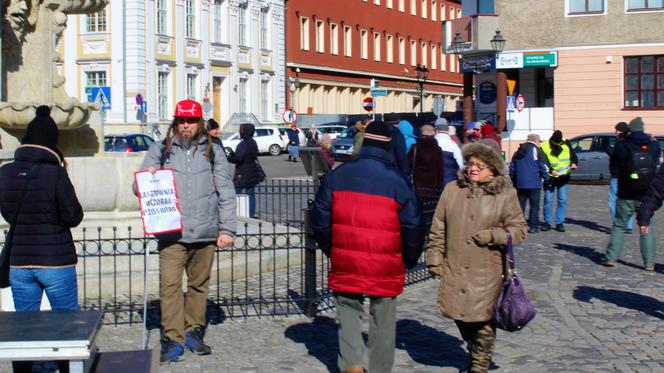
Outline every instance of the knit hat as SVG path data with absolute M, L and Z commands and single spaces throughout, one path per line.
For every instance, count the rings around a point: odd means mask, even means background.
M 448 131 L 449 129 L 448 121 L 444 118 L 437 118 L 434 124 L 437 131 Z
M 563 135 L 561 131 L 559 130 L 555 130 L 549 139 L 551 143 L 557 144 L 561 144 L 563 141 Z
M 23 145 L 28 144 L 44 146 L 54 151 L 59 154 L 59 151 L 57 147 L 58 139 L 58 128 L 54 120 L 50 116 L 50 107 L 43 105 L 37 108 L 36 113 L 36 117 L 28 124 L 26 133 L 21 142 Z
M 212 118 L 211 117 L 208 121 L 208 130 L 213 130 L 219 128 L 219 125 L 217 121 Z
M 632 119 L 629 124 L 629 129 L 633 132 L 642 132 L 644 131 L 644 127 L 645 125 L 641 117 L 637 117 L 633 119 Z
M 629 126 L 626 122 L 622 122 L 622 121 L 618 123 L 614 126 L 615 130 L 620 132 L 624 134 L 625 133 L 630 132 L 630 130 Z
M 387 124 L 379 122 L 373 122 L 366 126 L 363 141 L 363 146 L 372 146 L 380 148 L 389 152 L 390 148 L 391 132 L 390 128 Z

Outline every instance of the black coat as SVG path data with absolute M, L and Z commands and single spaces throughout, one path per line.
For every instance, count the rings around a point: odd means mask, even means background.
M 628 181 L 628 164 L 631 154 L 629 147 L 631 144 L 640 145 L 648 145 L 648 152 L 656 162 L 658 162 L 661 150 L 657 141 L 652 139 L 651 136 L 641 131 L 637 131 L 631 133 L 625 140 L 617 142 L 610 158 L 610 164 L 620 171 L 618 175 L 618 189 L 617 194 L 619 198 L 641 200 L 644 194 L 643 191 L 632 190 Z
M 235 152 L 228 157 L 228 161 L 235 164 L 234 186 L 240 188 L 249 188 L 253 187 L 261 182 L 260 178 L 259 165 L 257 162 L 258 156 L 258 148 L 253 136 L 255 130 L 253 124 L 243 124 L 240 130 L 240 135 L 242 140 L 238 145 Z
M 394 158 L 395 164 L 400 173 L 409 180 L 411 173 L 410 167 L 408 161 L 408 154 L 406 150 L 406 144 L 404 136 L 396 126 L 392 126 L 391 131 L 391 152 Z
M 38 146 L 25 145 L 18 148 L 15 153 L 15 161 L 0 168 L 0 211 L 5 220 L 12 223 L 16 216 L 26 183 L 26 175 L 30 171 L 30 178 L 27 185 L 24 201 L 16 221 L 10 264 L 14 266 L 39 266 L 52 267 L 73 265 L 78 263 L 70 229 L 78 225 L 83 219 L 83 212 L 65 168 L 60 165 L 59 158 L 54 152 Z

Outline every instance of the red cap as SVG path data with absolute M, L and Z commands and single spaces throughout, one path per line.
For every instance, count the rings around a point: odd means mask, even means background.
M 174 116 L 176 117 L 201 118 L 202 116 L 202 109 L 201 104 L 196 101 L 192 100 L 182 100 L 177 103 Z

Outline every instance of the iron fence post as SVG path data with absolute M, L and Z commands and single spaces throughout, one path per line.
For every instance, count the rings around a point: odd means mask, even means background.
M 309 199 L 307 202 L 307 206 L 304 210 L 305 251 L 305 275 L 304 298 L 304 314 L 309 317 L 314 317 L 317 311 L 316 292 L 316 245 L 313 236 L 313 230 L 311 220 L 311 216 L 313 200 Z

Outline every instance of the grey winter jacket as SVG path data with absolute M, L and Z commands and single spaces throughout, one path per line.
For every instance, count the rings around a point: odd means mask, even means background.
M 234 236 L 237 227 L 236 208 L 236 197 L 229 166 L 226 159 L 224 151 L 219 145 L 213 143 L 214 161 L 210 162 L 204 155 L 208 145 L 206 136 L 200 136 L 197 150 L 193 144 L 189 151 L 184 149 L 178 142 L 178 138 L 174 136 L 172 140 L 171 154 L 166 157 L 163 168 L 170 168 L 174 169 L 176 187 L 182 219 L 183 229 L 181 238 L 177 237 L 177 241 L 187 243 L 216 241 L 219 234 L 223 233 Z M 162 160 L 162 149 L 166 146 L 160 141 L 151 145 L 141 167 L 142 171 L 150 167 L 160 168 Z M 166 236 L 157 238 L 171 240 L 170 233 L 168 239 Z

